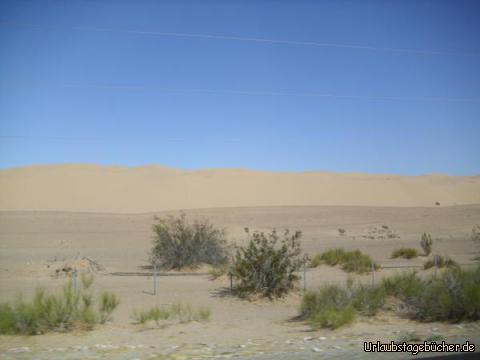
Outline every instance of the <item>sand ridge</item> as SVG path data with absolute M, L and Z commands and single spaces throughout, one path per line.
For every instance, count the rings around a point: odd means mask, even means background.
M 480 204 L 480 176 L 450 176 L 438 174 L 419 176 L 381 175 L 350 173 L 304 172 L 300 173 L 268 172 L 240 169 L 181 170 L 154 165 L 138 167 L 102 166 L 87 164 L 66 164 L 62 165 L 41 165 L 0 170 L 0 210 L 7 211 L 35 210 L 46 211 L 71 211 L 133 213 L 181 209 L 254 206 L 303 206 L 307 205 L 378 206 L 434 206 L 437 201 L 442 205 Z

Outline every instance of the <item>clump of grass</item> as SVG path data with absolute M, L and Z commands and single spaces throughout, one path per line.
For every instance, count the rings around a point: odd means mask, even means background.
M 406 342 L 407 343 L 414 342 L 418 342 L 422 340 L 421 338 L 416 332 L 412 331 L 406 331 L 401 334 L 398 341 L 400 343 Z
M 210 320 L 211 314 L 211 310 L 206 307 L 201 307 L 195 308 L 188 304 L 177 303 L 166 307 L 161 308 L 156 306 L 146 310 L 133 310 L 131 317 L 136 324 L 145 324 L 149 321 L 154 321 L 160 327 L 160 320 L 178 321 L 176 322 L 185 323 L 193 321 L 206 322 Z
M 441 268 L 448 267 L 446 268 L 453 267 L 457 267 L 458 265 L 454 260 L 447 256 L 434 255 L 433 259 L 431 259 L 426 262 L 425 261 L 424 268 L 425 270 L 433 267 L 436 265 L 437 268 Z
M 20 334 L 31 335 L 42 334 L 51 331 L 68 331 L 76 327 L 90 329 L 97 323 L 103 323 L 109 319 L 113 311 L 118 304 L 118 298 L 112 293 L 104 293 L 100 298 L 99 307 L 95 307 L 94 296 L 87 290 L 94 281 L 89 279 L 76 291 L 69 281 L 63 288 L 61 292 L 48 294 L 42 289 L 37 289 L 31 300 L 26 300 L 20 295 L 12 302 L 0 303 L 0 334 Z
M 154 243 L 151 253 L 151 263 L 158 265 L 162 268 L 167 269 L 179 269 L 187 267 L 196 267 L 203 263 L 213 265 L 217 265 L 226 263 L 228 259 L 226 247 L 225 231 L 214 226 L 207 221 L 196 221 L 192 223 L 188 222 L 185 214 L 183 213 L 178 217 L 170 216 L 163 218 L 155 218 L 156 222 L 153 226 L 153 230 L 155 234 Z
M 413 248 L 400 248 L 398 249 L 397 249 L 392 252 L 391 257 L 392 259 L 397 258 L 411 259 L 417 257 L 418 255 L 417 250 Z
M 379 309 L 383 306 L 385 299 L 385 291 L 380 287 L 374 287 L 362 285 L 354 285 L 350 281 L 346 287 L 335 285 L 327 285 L 322 287 L 316 292 L 307 292 L 302 299 L 300 314 L 311 326 L 316 327 L 335 329 L 353 321 L 357 313 L 369 316 L 375 315 Z
M 93 274 L 88 275 L 84 273 L 81 273 L 81 276 L 80 276 L 83 289 L 88 290 L 92 285 L 94 281 L 94 277 Z
M 380 286 L 383 288 L 387 296 L 392 296 L 400 299 L 406 301 L 410 299 L 419 295 L 424 284 L 422 280 L 413 272 L 408 272 L 406 273 L 397 274 L 391 277 L 383 279 Z
M 431 253 L 432 244 L 433 242 L 430 234 L 428 233 L 423 233 L 422 235 L 420 244 L 424 252 L 424 255 L 427 256 Z
M 223 264 L 212 267 L 209 271 L 209 275 L 212 280 L 214 280 L 218 278 L 227 274 L 229 270 L 229 265 L 227 264 Z
M 119 299 L 114 293 L 110 292 L 104 292 L 101 294 L 100 301 L 100 306 L 99 311 L 100 323 L 104 323 L 109 320 L 114 309 L 119 305 L 120 301 Z
M 372 270 L 372 263 L 375 270 L 379 269 L 379 265 L 373 262 L 369 255 L 363 253 L 359 250 L 351 251 L 347 251 L 341 248 L 329 249 L 323 253 L 314 256 L 310 263 L 313 268 L 323 263 L 332 266 L 341 265 L 342 269 L 348 272 L 364 273 Z
M 300 317 L 304 319 L 314 327 L 322 327 L 334 329 L 353 321 L 357 313 L 367 316 L 373 316 L 383 307 L 388 296 L 396 298 L 404 304 L 403 308 L 407 310 L 406 315 L 413 319 L 424 321 L 449 321 L 453 322 L 468 321 L 475 321 L 480 319 L 480 265 L 474 270 L 465 271 L 458 267 L 448 268 L 437 277 L 432 276 L 427 279 L 421 279 L 414 273 L 399 274 L 385 279 L 379 284 L 375 286 L 355 285 L 350 280 L 346 286 L 331 285 L 323 286 L 317 291 L 307 292 L 303 297 L 300 310 Z
M 451 321 L 455 322 L 464 321 L 475 321 L 480 319 L 480 265 L 474 270 L 467 271 L 457 267 L 447 268 L 439 277 L 433 277 L 425 283 L 418 297 L 412 301 L 415 310 L 414 317 L 423 321 Z

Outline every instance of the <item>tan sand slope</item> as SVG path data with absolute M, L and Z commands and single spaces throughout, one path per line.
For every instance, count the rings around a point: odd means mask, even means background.
M 434 206 L 437 201 L 442 205 L 480 204 L 480 176 L 460 177 L 441 175 L 410 176 L 314 172 L 294 173 L 264 172 L 236 169 L 222 169 L 187 171 L 155 166 L 133 167 L 121 167 L 73 164 L 35 166 L 0 170 L 0 210 L 39 210 L 132 213 L 179 209 L 250 206 L 331 205 L 391 206 Z

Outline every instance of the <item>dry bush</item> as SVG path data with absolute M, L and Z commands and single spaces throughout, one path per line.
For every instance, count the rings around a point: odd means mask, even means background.
M 432 243 L 432 239 L 430 234 L 428 233 L 423 233 L 422 235 L 420 244 L 424 252 L 424 255 L 427 256 L 431 253 Z
M 292 289 L 299 276 L 294 273 L 301 268 L 302 262 L 300 258 L 301 250 L 299 240 L 301 236 L 301 232 L 297 230 L 294 234 L 290 234 L 289 230 L 285 230 L 283 237 L 280 237 L 275 230 L 267 234 L 256 231 L 251 234 L 248 229 L 246 229 L 249 239 L 248 245 L 237 250 L 232 266 L 232 273 L 235 277 L 237 281 L 235 292 L 241 296 L 247 296 L 251 294 L 258 294 L 262 296 L 270 298 L 282 296 Z
M 391 257 L 392 259 L 399 258 L 410 259 L 414 258 L 418 256 L 417 250 L 412 248 L 400 248 L 398 249 L 397 249 L 392 252 Z
M 194 267 L 204 263 L 214 265 L 225 264 L 228 258 L 225 246 L 226 243 L 224 230 L 215 227 L 207 221 L 196 221 L 191 224 L 186 220 L 186 215 L 182 213 L 179 217 L 169 216 L 165 218 L 154 218 L 158 222 L 152 226 L 155 234 L 154 245 L 151 254 L 151 262 L 165 269 L 180 269 L 186 267 Z

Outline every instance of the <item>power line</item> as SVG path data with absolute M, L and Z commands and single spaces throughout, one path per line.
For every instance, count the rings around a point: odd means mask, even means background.
M 415 49 L 405 48 L 381 47 L 366 45 L 325 42 L 303 41 L 250 37 L 223 35 L 195 33 L 185 33 L 169 32 L 151 31 L 132 29 L 124 29 L 76 26 L 69 27 L 42 25 L 37 24 L 6 21 L 1 21 L 0 26 L 27 27 L 42 30 L 78 30 L 85 31 L 106 32 L 168 37 L 205 39 L 216 40 L 223 40 L 275 44 L 284 45 L 303 46 L 333 48 L 339 48 L 359 50 L 414 54 L 423 55 L 450 55 L 457 56 L 480 57 L 480 53 L 460 52 L 456 51 Z
M 335 99 L 373 101 L 379 100 L 383 101 L 422 102 L 465 102 L 472 103 L 480 102 L 480 97 L 411 97 L 391 96 L 369 95 L 356 95 L 327 93 L 307 92 L 271 91 L 238 90 L 222 89 L 193 88 L 189 89 L 183 88 L 173 88 L 157 86 L 151 86 L 139 84 L 135 85 L 125 84 L 60 84 L 44 82 L 4 82 L 0 81 L 0 84 L 5 84 L 11 86 L 21 86 L 46 87 L 66 89 L 86 89 L 109 90 L 146 91 L 155 91 L 182 94 L 210 94 L 252 96 L 282 96 L 305 97 L 323 99 Z

